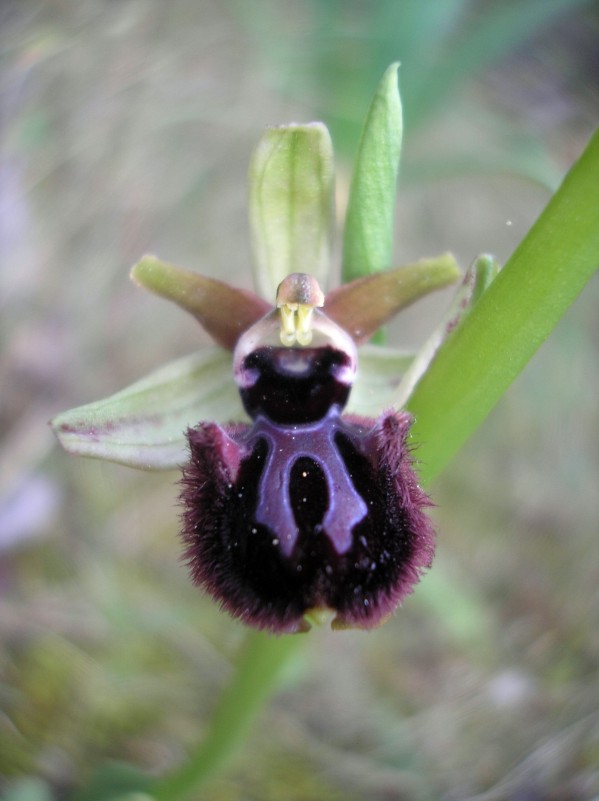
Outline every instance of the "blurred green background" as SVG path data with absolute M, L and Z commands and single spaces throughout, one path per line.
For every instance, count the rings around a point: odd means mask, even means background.
M 397 263 L 451 249 L 464 267 L 482 250 L 505 260 L 538 214 L 597 123 L 599 104 L 599 5 L 595 2 L 444 0 L 311 1 L 155 0 L 5 0 L 0 6 L 0 121 L 3 137 L 0 197 L 0 795 L 18 790 L 23 801 L 69 798 L 108 759 L 126 760 L 158 775 L 179 762 L 209 724 L 216 697 L 229 679 L 245 632 L 192 587 L 179 560 L 175 474 L 143 474 L 110 464 L 70 458 L 56 448 L 46 422 L 56 412 L 109 394 L 207 340 L 190 317 L 129 285 L 128 269 L 144 252 L 251 287 L 245 177 L 250 155 L 266 125 L 321 119 L 331 127 L 337 154 L 339 215 L 342 219 L 352 157 L 371 94 L 388 63 L 399 59 L 406 128 L 397 213 Z M 314 632 L 229 771 L 207 785 L 203 798 L 213 801 L 434 801 L 585 801 L 599 797 L 599 409 L 599 284 L 595 278 L 494 412 L 432 489 L 440 541 L 434 569 L 388 625 L 373 634 Z M 445 293 L 408 310 L 392 328 L 392 342 L 411 347 L 423 340 L 449 296 Z

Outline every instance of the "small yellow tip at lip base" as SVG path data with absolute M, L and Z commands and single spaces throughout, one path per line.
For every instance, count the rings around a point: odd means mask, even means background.
M 312 627 L 319 628 L 323 628 L 330 622 L 335 614 L 333 609 L 315 607 L 308 610 L 304 615 L 302 622 L 302 631 L 309 631 Z
M 307 274 L 299 273 L 293 273 L 285 278 L 277 288 L 276 305 L 280 312 L 281 328 L 280 334 L 281 342 L 288 347 L 296 343 L 303 346 L 309 345 L 312 339 L 312 326 L 313 308 L 324 306 L 324 295 L 315 278 Z

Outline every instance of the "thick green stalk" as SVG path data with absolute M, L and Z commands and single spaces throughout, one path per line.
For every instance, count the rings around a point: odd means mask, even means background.
M 236 667 L 235 675 L 221 697 L 205 737 L 185 764 L 177 771 L 161 780 L 153 790 L 152 797 L 160 801 L 191 801 L 196 798 L 199 789 L 228 759 L 241 743 L 257 713 L 274 688 L 291 659 L 305 640 L 301 635 L 291 635 L 276 637 L 257 632 L 250 632 Z

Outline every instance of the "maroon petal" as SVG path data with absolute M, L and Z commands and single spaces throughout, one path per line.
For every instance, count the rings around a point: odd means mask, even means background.
M 435 258 L 421 259 L 414 263 L 360 278 L 337 288 L 328 293 L 325 299 L 325 313 L 351 335 L 357 344 L 363 344 L 383 325 L 400 311 L 428 293 L 445 287 L 455 282 L 462 275 L 452 255 L 447 253 Z
M 191 313 L 216 343 L 227 349 L 232 350 L 242 333 L 255 323 L 271 309 L 271 305 L 250 291 L 235 288 L 224 282 L 192 272 L 162 261 L 151 255 L 146 255 L 131 269 L 131 277 L 137 284 L 162 297 L 169 299 L 185 310 Z

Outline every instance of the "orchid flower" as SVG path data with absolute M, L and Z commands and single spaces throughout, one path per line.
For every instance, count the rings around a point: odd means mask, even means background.
M 330 281 L 334 177 L 332 144 L 322 122 L 268 129 L 255 152 L 250 171 L 250 218 L 258 295 L 147 256 L 134 266 L 130 276 L 137 284 L 178 304 L 197 319 L 216 344 L 173 362 L 109 398 L 58 415 L 51 423 L 63 447 L 71 453 L 107 459 L 142 469 L 181 469 L 182 538 L 192 579 L 232 615 L 255 627 L 279 633 L 302 631 L 331 612 L 333 628 L 371 628 L 383 622 L 414 587 L 434 555 L 434 531 L 425 509 L 431 502 L 417 481 L 410 439 L 411 416 L 403 408 L 446 336 L 457 326 L 498 269 L 490 257 L 480 257 L 467 274 L 452 305 L 418 355 L 367 343 L 392 316 L 425 294 L 457 281 L 461 272 L 449 253 L 389 270 L 396 175 L 401 137 L 401 111 L 397 89 L 396 64 L 386 72 L 369 113 L 352 181 L 343 245 L 343 278 L 352 280 L 324 293 Z

